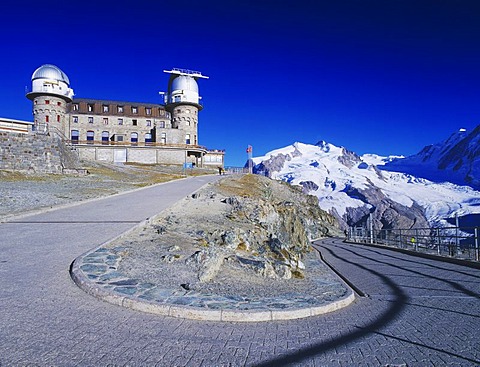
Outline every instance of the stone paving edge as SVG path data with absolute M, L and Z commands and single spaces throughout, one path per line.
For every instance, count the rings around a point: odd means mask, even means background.
M 144 225 L 154 219 L 156 216 L 141 222 L 118 236 L 95 248 L 86 252 L 75 259 L 70 266 L 70 274 L 72 279 L 77 286 L 88 294 L 100 300 L 119 306 L 143 312 L 165 316 L 205 321 L 242 322 L 262 322 L 271 321 L 290 320 L 320 315 L 335 311 L 348 306 L 356 300 L 355 294 L 351 287 L 340 278 L 349 291 L 345 296 L 324 305 L 301 308 L 287 309 L 233 310 L 208 310 L 196 307 L 168 304 L 163 304 L 148 300 L 142 300 L 105 289 L 97 285 L 86 276 L 80 268 L 83 258 L 89 254 L 113 241 L 125 236 L 139 227 Z
M 208 310 L 186 306 L 162 304 L 147 300 L 141 300 L 109 291 L 97 286 L 84 275 L 79 266 L 82 256 L 79 256 L 72 264 L 70 271 L 71 276 L 76 285 L 88 294 L 96 298 L 115 305 L 138 311 L 165 316 L 205 321 L 244 322 L 258 322 L 288 320 L 296 319 L 319 315 L 335 311 L 351 304 L 355 299 L 355 293 L 351 291 L 345 296 L 328 304 L 314 307 L 302 308 L 287 310 L 227 310 Z

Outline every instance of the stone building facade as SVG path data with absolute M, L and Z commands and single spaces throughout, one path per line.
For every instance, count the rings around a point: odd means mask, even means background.
M 224 150 L 209 150 L 198 143 L 198 113 L 202 108 L 196 80 L 205 77 L 201 73 L 176 68 L 166 72 L 170 74 L 168 90 L 165 96 L 165 105 L 148 103 L 78 98 L 74 98 L 68 77 L 56 65 L 46 64 L 38 68 L 32 75 L 32 89 L 26 95 L 33 103 L 34 126 L 32 130 L 57 134 L 68 144 L 75 145 L 82 159 L 99 160 L 113 162 L 133 162 L 149 164 L 184 164 L 208 167 L 224 166 Z

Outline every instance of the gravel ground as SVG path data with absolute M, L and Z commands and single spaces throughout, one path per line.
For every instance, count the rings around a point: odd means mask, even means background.
M 44 208 L 111 195 L 141 187 L 182 177 L 183 173 L 182 168 L 171 166 L 159 166 L 115 165 L 89 162 L 84 164 L 90 173 L 85 176 L 47 175 L 28 175 L 16 172 L 0 171 L 0 220 L 13 215 Z M 199 174 L 212 173 L 212 171 L 196 169 L 194 171 L 190 170 L 186 174 Z

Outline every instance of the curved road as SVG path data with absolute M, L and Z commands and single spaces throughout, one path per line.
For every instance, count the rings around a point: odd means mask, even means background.
M 99 301 L 77 288 L 69 277 L 69 265 L 75 257 L 123 232 L 142 220 L 155 214 L 218 177 L 197 177 L 156 186 L 71 207 L 25 217 L 14 222 L 0 223 L 0 366 L 240 366 L 280 366 L 289 365 L 322 366 L 378 366 L 397 365 L 420 366 L 474 366 L 480 363 L 480 271 L 464 267 L 359 245 L 347 245 L 336 239 L 321 241 L 318 246 L 324 258 L 369 297 L 359 298 L 353 305 L 332 314 L 292 321 L 260 323 L 227 323 L 186 320 L 141 313 Z

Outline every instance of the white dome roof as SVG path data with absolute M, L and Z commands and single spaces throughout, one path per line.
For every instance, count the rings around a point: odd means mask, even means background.
M 183 90 L 195 92 L 198 94 L 198 85 L 194 78 L 189 76 L 181 75 L 177 77 L 172 81 L 172 91 L 177 90 Z
M 50 64 L 44 64 L 35 70 L 32 76 L 32 81 L 36 79 L 47 79 L 61 81 L 68 85 L 70 84 L 69 80 L 67 76 L 61 69 L 54 65 Z

